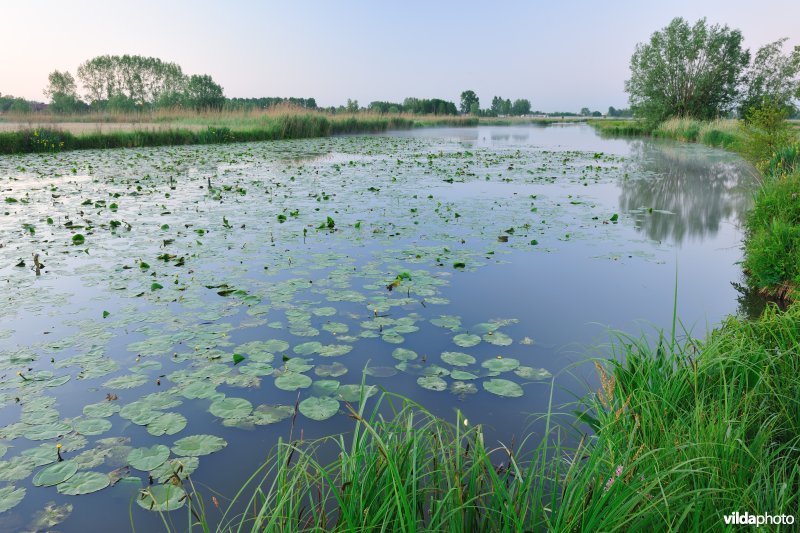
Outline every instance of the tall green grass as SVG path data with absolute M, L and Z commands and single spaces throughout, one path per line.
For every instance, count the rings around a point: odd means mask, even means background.
M 602 135 L 617 136 L 642 136 L 649 135 L 651 131 L 644 121 L 629 119 L 589 119 L 587 123 L 596 128 Z

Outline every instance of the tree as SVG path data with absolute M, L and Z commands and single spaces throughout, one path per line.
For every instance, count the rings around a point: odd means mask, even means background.
M 479 110 L 479 99 L 474 91 L 470 90 L 465 90 L 467 91 L 462 92 L 460 98 L 460 110 L 462 114 L 471 113 L 473 109 L 473 105 L 477 105 Z
M 226 101 L 223 92 L 223 88 L 218 84 L 208 75 L 192 75 L 189 80 L 186 86 L 186 98 L 187 104 L 197 110 L 208 109 L 221 109 Z
M 51 99 L 50 108 L 53 112 L 65 114 L 77 111 L 79 104 L 77 93 L 77 88 L 74 77 L 67 71 L 62 72 L 55 70 L 48 75 L 48 85 L 43 93 Z
M 125 55 L 121 56 L 106 56 L 94 57 L 78 66 L 77 76 L 86 90 L 86 98 L 91 102 L 104 101 L 119 95 L 130 98 L 138 107 L 158 101 L 162 94 L 184 92 L 188 80 L 176 63 L 165 62 L 157 58 Z
M 516 99 L 512 105 L 511 114 L 519 116 L 526 115 L 530 113 L 531 109 L 531 104 L 529 100 L 525 99 Z
M 660 122 L 672 116 L 688 116 L 700 119 L 712 119 L 731 111 L 737 97 L 737 88 L 742 80 L 742 72 L 749 62 L 749 52 L 743 48 L 741 31 L 718 25 L 708 26 L 705 19 L 700 19 L 692 26 L 682 18 L 674 18 L 668 26 L 652 34 L 649 42 L 638 44 L 630 62 L 631 76 L 625 83 L 625 88 L 629 95 L 630 102 L 636 113 L 652 123 Z
M 774 105 L 786 107 L 790 114 L 794 110 L 793 99 L 800 99 L 800 46 L 796 46 L 787 56 L 782 53 L 787 38 L 783 38 L 759 48 L 754 57 L 752 63 L 745 73 L 744 89 L 739 110 L 740 116 L 747 118 L 752 109 L 761 105 L 765 102 Z
M 346 112 L 351 113 L 357 113 L 359 110 L 359 105 L 357 100 L 352 100 L 348 98 L 347 100 L 347 104 L 345 110 Z
M 591 114 L 591 112 L 589 108 L 587 107 L 585 107 L 581 109 L 580 114 L 582 116 L 590 116 Z

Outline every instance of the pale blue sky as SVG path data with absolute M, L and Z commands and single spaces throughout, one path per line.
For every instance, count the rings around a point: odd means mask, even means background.
M 180 64 L 186 73 L 208 73 L 224 87 L 227 96 L 286 96 L 315 97 L 320 105 L 337 105 L 352 97 L 364 105 L 373 100 L 401 101 L 405 96 L 436 97 L 457 101 L 462 89 L 475 89 L 485 108 L 493 96 L 530 99 L 535 110 L 577 110 L 584 106 L 600 110 L 628 105 L 623 86 L 633 48 L 678 15 L 693 21 L 701 17 L 742 30 L 746 46 L 752 49 L 786 35 L 792 45 L 800 44 L 800 0 L 769 1 L 711 0 L 645 2 L 599 1 L 385 1 L 349 0 L 327 1 L 208 1 L 138 0 L 134 2 L 41 0 L 34 2 L 0 1 L 0 92 L 41 100 L 48 73 L 54 69 L 75 71 L 80 62 L 97 55 L 126 53 L 154 56 Z

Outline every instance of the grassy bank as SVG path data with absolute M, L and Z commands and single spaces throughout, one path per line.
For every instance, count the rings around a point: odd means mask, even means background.
M 723 529 L 725 515 L 736 512 L 799 516 L 800 501 L 800 305 L 781 313 L 772 307 L 752 323 L 731 317 L 704 342 L 664 336 L 655 344 L 621 334 L 613 345 L 615 358 L 596 363 L 602 386 L 575 406 L 580 412 L 575 428 L 559 424 L 551 411 L 538 420 L 544 430 L 510 443 L 489 442 L 483 431 L 458 412 L 450 423 L 409 401 L 385 393 L 370 414 L 362 408 L 349 412 L 355 423 L 351 434 L 306 442 L 291 439 L 276 446 L 265 465 L 244 485 L 224 512 L 203 505 L 203 493 L 188 480 L 182 482 L 193 506 L 190 520 L 206 529 L 258 531 L 613 531 L 617 530 L 706 531 Z
M 388 130 L 441 125 L 472 126 L 477 124 L 477 119 L 465 117 L 361 114 L 349 115 L 337 115 L 284 109 L 283 112 L 255 113 L 220 113 L 172 115 L 155 115 L 150 117 L 150 122 L 139 122 L 140 116 L 121 115 L 114 118 L 134 126 L 131 131 L 86 131 L 77 134 L 60 128 L 60 122 L 40 122 L 28 124 L 24 129 L 0 132 L 0 154 L 61 151 L 68 150 L 143 147 L 154 146 L 245 142 L 320 137 L 341 134 L 374 133 Z M 149 124 L 170 124 L 167 128 L 148 128 Z M 72 122 L 78 117 L 62 117 L 66 122 Z

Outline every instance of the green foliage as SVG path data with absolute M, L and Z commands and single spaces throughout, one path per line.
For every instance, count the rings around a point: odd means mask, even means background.
M 708 26 L 705 19 L 701 19 L 691 26 L 683 18 L 675 18 L 668 26 L 652 34 L 649 43 L 639 43 L 631 59 L 631 77 L 626 82 L 625 87 L 636 114 L 655 124 L 673 116 L 713 119 L 723 115 L 732 109 L 737 97 L 737 88 L 742 78 L 742 72 L 749 62 L 749 51 L 742 49 L 742 36 L 740 31 L 717 25 Z
M 470 113 L 475 114 L 473 111 L 476 105 L 479 110 L 479 99 L 474 91 L 470 90 L 466 90 L 461 93 L 460 100 L 460 110 L 462 114 L 466 114 Z
M 792 52 L 787 55 L 781 53 L 787 39 L 783 38 L 763 46 L 757 51 L 750 66 L 745 75 L 745 85 L 740 106 L 740 116 L 748 117 L 752 109 L 760 106 L 764 101 L 768 101 L 779 107 L 788 108 L 789 112 L 794 111 L 792 103 L 793 99 L 800 98 L 800 46 L 795 46 Z
M 764 101 L 760 106 L 751 108 L 742 126 L 742 130 L 746 139 L 743 149 L 745 155 L 759 167 L 766 161 L 770 160 L 778 149 L 790 144 L 793 139 L 793 134 L 789 125 L 786 121 L 788 114 L 787 108 L 779 103 L 768 101 Z
M 752 283 L 759 289 L 780 290 L 784 282 L 800 283 L 800 173 L 795 172 L 791 175 L 768 177 L 756 196 L 753 209 L 748 213 L 746 221 L 747 236 L 745 242 L 745 253 L 744 268 L 748 271 Z
M 185 89 L 185 98 L 187 105 L 196 110 L 205 110 L 214 109 L 218 110 L 223 107 L 225 100 L 222 87 L 213 81 L 210 75 L 192 75 L 189 79 Z

